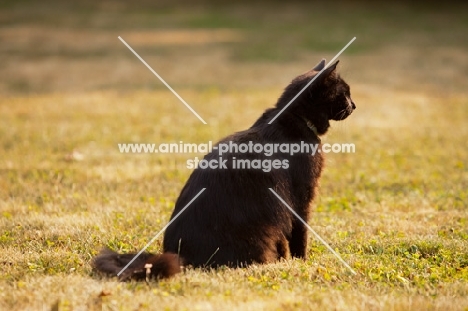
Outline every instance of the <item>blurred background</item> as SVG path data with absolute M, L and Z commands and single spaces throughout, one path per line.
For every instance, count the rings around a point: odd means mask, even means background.
M 334 122 L 324 141 L 356 143 L 357 155 L 329 155 L 329 181 L 324 181 L 323 192 L 346 198 L 350 183 L 369 192 L 370 201 L 380 197 L 376 191 L 388 183 L 390 197 L 413 188 L 422 190 L 430 177 L 432 186 L 441 187 L 434 195 L 438 203 L 440 192 L 454 192 L 442 201 L 464 206 L 467 179 L 465 170 L 468 103 L 467 96 L 468 62 L 468 4 L 441 2 L 303 1 L 196 1 L 43 1 L 0 1 L 0 138 L 2 149 L 0 164 L 6 196 L 22 202 L 40 201 L 56 175 L 70 176 L 70 189 L 62 189 L 65 197 L 80 182 L 89 200 L 105 181 L 112 183 L 110 197 L 129 188 L 127 179 L 155 188 L 151 192 L 160 193 L 162 181 L 170 183 L 162 192 L 174 198 L 190 172 L 185 168 L 188 155 L 134 155 L 120 154 L 116 144 L 130 142 L 155 143 L 216 141 L 229 134 L 249 127 L 265 109 L 274 105 L 282 90 L 294 77 L 310 69 L 323 58 L 331 60 L 353 37 L 358 38 L 340 57 L 339 72 L 350 85 L 353 98 L 357 105 L 356 113 L 343 122 Z M 118 39 L 119 35 L 192 106 L 209 125 L 203 125 Z M 45 176 L 36 175 L 36 168 L 45 170 Z M 335 186 L 339 178 L 343 188 Z
M 350 183 L 369 192 L 370 198 L 379 198 L 375 191 L 388 191 L 391 198 L 407 189 L 424 189 L 428 179 L 443 192 L 454 192 L 448 204 L 465 205 L 466 163 L 467 112 L 468 42 L 468 4 L 440 2 L 306 1 L 131 1 L 0 1 L 0 138 L 2 149 L 0 164 L 4 187 L 4 195 L 25 202 L 42 201 L 56 175 L 70 176 L 70 189 L 63 189 L 66 197 L 76 184 L 86 180 L 88 199 L 106 180 L 114 184 L 108 189 L 120 193 L 129 186 L 126 179 L 142 184 L 164 185 L 163 180 L 169 183 L 165 193 L 174 198 L 190 172 L 185 168 L 187 155 L 147 155 L 131 156 L 119 153 L 117 143 L 134 142 L 152 143 L 216 141 L 226 135 L 249 127 L 266 108 L 273 106 L 284 87 L 296 76 L 310 69 L 323 58 L 330 60 L 354 37 L 358 38 L 340 57 L 339 71 L 351 87 L 351 92 L 358 109 L 346 122 L 333 123 L 328 135 L 329 142 L 352 142 L 357 144 L 357 155 L 333 155 L 329 157 L 329 184 L 324 180 L 324 193 L 331 186 L 329 195 L 346 196 Z M 119 35 L 192 106 L 209 125 L 203 125 L 118 39 Z M 377 180 L 390 185 L 388 190 L 374 184 Z M 45 176 L 37 175 L 36 168 L 45 170 Z M 336 188 L 337 179 L 341 180 L 343 188 Z M 453 180 L 444 179 L 451 171 Z M 38 187 L 40 179 L 45 188 Z
M 465 87 L 468 73 L 468 4 L 446 2 L 340 1 L 335 2 L 303 1 L 284 2 L 280 1 L 131 1 L 0 1 L 0 92 L 4 95 L 107 90 L 120 91 L 165 88 L 116 37 L 121 36 L 174 88 L 257 88 L 273 86 L 285 86 L 294 76 L 307 70 L 324 57 L 330 59 L 355 35 L 358 39 L 341 57 L 342 73 L 355 84 L 381 88 L 426 89 L 436 92 L 448 92 Z

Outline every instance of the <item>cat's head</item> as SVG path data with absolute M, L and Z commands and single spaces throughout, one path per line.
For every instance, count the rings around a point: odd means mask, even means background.
M 285 90 L 278 102 L 277 107 L 282 108 L 288 104 L 295 96 L 302 91 L 313 78 L 314 80 L 292 103 L 287 109 L 288 112 L 295 114 L 306 120 L 311 122 L 317 129 L 319 134 L 324 134 L 330 125 L 328 120 L 333 120 L 338 121 L 346 119 L 353 111 L 356 107 L 351 98 L 350 89 L 349 85 L 341 78 L 337 72 L 337 61 L 324 70 L 325 66 L 325 61 L 324 59 L 309 71 L 295 78 Z M 322 70 L 324 71 L 317 77 L 315 76 Z

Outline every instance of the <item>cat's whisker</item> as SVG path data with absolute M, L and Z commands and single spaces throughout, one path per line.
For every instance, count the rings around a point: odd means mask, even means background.
M 346 115 L 347 112 L 346 109 L 344 109 L 340 111 L 336 114 L 336 118 L 339 120 L 343 120 Z
M 344 120 L 344 119 L 347 114 L 347 110 L 345 108 L 343 111 L 340 119 L 343 120 Z

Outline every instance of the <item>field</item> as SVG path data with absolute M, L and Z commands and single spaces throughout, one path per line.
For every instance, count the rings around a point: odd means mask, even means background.
M 343 2 L 328 4 L 309 2 L 192 3 L 176 6 L 170 3 L 83 1 L 0 1 L 0 310 L 468 310 L 468 56 L 468 5 L 459 4 Z M 319 242 L 310 236 L 307 260 L 292 260 L 240 269 L 221 269 L 210 271 L 190 269 L 164 282 L 123 283 L 93 273 L 89 260 L 105 245 L 120 252 L 138 252 L 169 220 L 176 199 L 191 171 L 186 168 L 186 160 L 202 154 L 121 154 L 118 143 L 215 142 L 228 134 L 248 128 L 265 109 L 272 106 L 290 79 L 314 66 L 322 58 L 330 59 L 355 35 L 357 39 L 340 57 L 339 71 L 349 84 L 357 109 L 345 122 L 334 122 L 323 143 L 355 143 L 356 153 L 327 154 L 319 195 L 309 224 L 359 273 L 354 276 Z M 116 37 L 121 36 L 208 122 L 204 126 Z M 161 237 L 148 250 L 160 252 Z

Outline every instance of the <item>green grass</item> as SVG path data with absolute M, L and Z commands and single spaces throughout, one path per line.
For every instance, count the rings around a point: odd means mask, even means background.
M 164 2 L 131 7 L 90 2 L 51 2 L 49 7 L 29 1 L 2 2 L 0 29 L 0 193 L 0 310 L 48 310 L 55 306 L 61 310 L 372 310 L 468 310 L 468 125 L 468 96 L 466 92 L 468 31 L 464 5 L 448 5 L 438 10 L 430 4 L 313 3 L 273 4 L 187 4 L 185 9 Z M 168 221 L 177 197 L 190 173 L 185 167 L 186 160 L 197 155 L 131 155 L 118 153 L 118 142 L 199 142 L 214 141 L 251 125 L 265 108 L 272 106 L 287 82 L 325 57 L 329 59 L 355 35 L 358 40 L 342 55 L 339 69 L 351 87 L 357 111 L 344 122 L 334 123 L 323 142 L 356 144 L 356 154 L 328 154 L 310 225 L 359 273 L 353 277 L 324 246 L 311 237 L 306 260 L 291 260 L 243 269 L 221 269 L 210 271 L 190 269 L 169 280 L 149 283 L 122 283 L 93 274 L 89 262 L 104 245 L 125 253 L 139 251 Z M 120 34 L 209 124 L 203 126 L 116 38 Z M 160 252 L 160 238 L 148 250 Z

